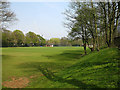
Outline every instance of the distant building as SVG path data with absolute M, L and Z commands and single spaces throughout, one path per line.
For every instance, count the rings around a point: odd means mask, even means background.
M 54 45 L 46 45 L 46 47 L 54 47 Z

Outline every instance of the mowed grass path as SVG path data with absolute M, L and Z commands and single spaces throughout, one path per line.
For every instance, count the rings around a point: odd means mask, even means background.
M 17 47 L 15 48 L 3 48 L 2 51 L 2 68 L 3 82 L 6 81 L 11 81 L 11 77 L 17 77 L 15 78 L 23 77 L 27 77 L 30 81 L 28 86 L 25 87 L 30 88 L 117 88 L 120 80 L 119 79 L 118 74 L 119 76 L 119 70 L 118 66 L 120 55 L 119 57 L 120 51 L 115 48 L 110 48 L 104 49 L 99 52 L 97 52 L 89 53 L 88 55 L 84 56 L 83 48 L 81 47 L 52 47 L 54 48 L 46 47 Z M 32 76 L 35 78 L 30 78 Z M 90 52 L 89 49 L 88 52 Z

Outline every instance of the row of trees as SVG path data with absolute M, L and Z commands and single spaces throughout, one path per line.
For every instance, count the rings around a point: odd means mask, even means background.
M 22 31 L 18 30 L 13 31 L 13 32 L 9 30 L 3 30 L 2 33 L 2 47 L 19 47 L 34 46 L 43 46 L 47 45 L 62 46 L 80 46 L 82 45 L 82 41 L 80 40 L 73 40 L 69 39 L 66 37 L 62 37 L 61 39 L 59 38 L 52 38 L 49 40 L 45 40 L 42 36 L 38 35 L 37 35 L 33 32 L 28 32 L 28 33 L 24 35 Z
M 45 45 L 46 41 L 42 36 L 38 35 L 37 35 L 33 32 L 28 32 L 25 36 L 22 31 L 18 30 L 16 30 L 12 32 L 8 30 L 3 30 L 2 33 L 2 46 L 5 47 L 20 46 L 36 46 Z
M 81 46 L 82 44 L 82 40 L 78 39 L 80 40 L 72 40 L 66 37 L 62 37 L 61 39 L 59 38 L 51 38 L 51 39 L 46 41 L 46 44 L 50 45 L 53 44 L 55 46 Z
M 86 46 L 92 44 L 93 46 L 94 47 L 90 47 L 92 52 L 93 51 L 95 50 L 99 51 L 101 46 L 113 47 L 114 45 L 114 38 L 120 36 L 119 30 L 120 30 L 120 11 L 120 2 L 119 2 L 116 0 L 113 1 L 115 2 L 112 2 L 108 0 L 104 2 L 92 2 L 92 0 L 89 2 L 79 2 L 78 0 L 74 0 L 76 1 L 70 3 L 69 9 L 68 9 L 65 11 L 66 19 L 65 25 L 70 29 L 69 36 L 73 38 L 74 39 L 82 39 L 84 46 L 84 50 L 86 55 L 87 54 L 86 50 Z M 118 43 L 120 43 L 119 41 Z

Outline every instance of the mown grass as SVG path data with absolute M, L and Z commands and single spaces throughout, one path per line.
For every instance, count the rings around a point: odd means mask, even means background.
M 119 67 L 118 67 L 120 56 L 120 51 L 115 48 L 110 48 L 104 49 L 99 52 L 96 52 L 90 53 L 90 50 L 88 49 L 89 54 L 85 56 L 84 55 L 83 48 L 81 47 L 52 47 L 54 48 L 46 47 L 23 47 L 19 48 L 3 48 L 2 51 L 3 51 L 2 56 L 3 56 L 2 63 L 3 70 L 2 68 L 3 81 L 6 81 L 11 79 L 9 78 L 13 76 L 18 77 L 29 77 L 32 75 L 38 75 L 36 78 L 34 78 L 30 79 L 30 82 L 28 87 L 25 88 L 118 88 L 119 80 L 119 76 L 118 78 L 119 72 Z M 43 74 L 43 76 L 39 76 L 42 74 Z

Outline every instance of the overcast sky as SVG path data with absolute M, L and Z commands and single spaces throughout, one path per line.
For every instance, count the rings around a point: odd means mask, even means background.
M 12 11 L 14 11 L 18 19 L 18 20 L 14 25 L 10 26 L 10 30 L 12 31 L 17 29 L 23 31 L 24 35 L 25 34 L 30 31 L 35 32 L 37 34 L 44 35 L 42 36 L 46 39 L 55 38 L 60 38 L 66 36 L 67 36 L 67 30 L 64 26 L 63 23 L 65 19 L 65 18 L 64 14 L 62 14 L 68 6 L 69 3 L 67 2 L 11 2 L 11 7 Z

